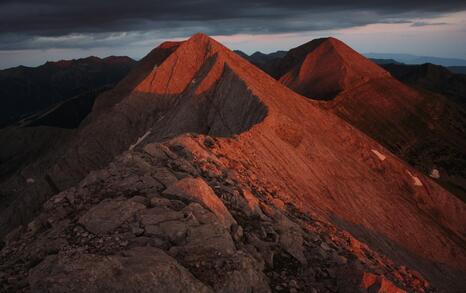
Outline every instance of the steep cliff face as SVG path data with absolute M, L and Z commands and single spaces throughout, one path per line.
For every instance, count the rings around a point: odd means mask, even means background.
M 437 287 L 452 291 L 465 289 L 461 277 L 465 270 L 464 227 L 465 204 L 401 160 L 376 142 L 315 102 L 295 93 L 217 42 L 201 33 L 184 42 L 166 45 L 156 49 L 137 66 L 135 73 L 116 88 L 116 94 L 102 96 L 74 139 L 70 141 L 63 153 L 45 172 L 45 183 L 63 191 L 48 201 L 42 212 L 27 228 L 9 234 L 6 248 L 2 249 L 2 259 L 8 268 L 8 276 L 28 281 L 18 285 L 33 290 L 48 288 L 58 291 L 85 288 L 90 291 L 109 290 L 125 282 L 132 288 L 144 288 L 148 290 L 246 292 L 318 290 L 325 292 L 371 290 L 398 292 L 432 290 Z M 179 283 L 165 277 L 173 275 L 172 271 L 144 272 L 137 264 L 146 253 L 152 257 L 144 261 L 149 265 L 162 261 L 175 271 Z M 49 253 L 44 246 L 54 236 L 57 240 Z M 13 264 L 18 258 L 26 258 L 24 265 L 16 269 Z M 121 274 L 125 277 L 115 285 L 113 281 Z M 41 174 L 31 166 L 31 174 Z

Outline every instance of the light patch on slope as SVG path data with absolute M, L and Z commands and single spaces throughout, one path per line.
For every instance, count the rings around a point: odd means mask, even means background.
M 146 132 L 143 136 L 138 138 L 136 142 L 129 147 L 129 151 L 133 150 L 136 146 L 140 144 L 151 132 L 150 130 Z
M 413 182 L 414 185 L 417 186 L 423 186 L 423 185 L 420 179 L 412 174 L 408 169 L 407 171 L 406 171 L 411 178 L 412 178 Z
M 440 174 L 439 170 L 434 168 L 431 172 L 430 177 L 435 179 L 439 179 L 440 178 Z
M 386 158 L 386 156 L 374 149 L 370 150 L 380 159 L 378 160 L 384 161 Z
M 27 178 L 26 183 L 28 184 L 32 184 L 36 181 L 32 178 Z

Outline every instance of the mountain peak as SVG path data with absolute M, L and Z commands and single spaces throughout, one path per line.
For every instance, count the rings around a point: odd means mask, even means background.
M 228 52 L 229 50 L 213 39 L 202 33 L 197 33 L 187 40 L 176 44 L 163 44 L 164 47 L 171 46 L 169 55 L 160 62 L 152 65 L 152 70 L 136 88 L 137 91 L 146 93 L 157 94 L 178 94 L 184 91 L 190 85 L 197 74 L 206 63 L 214 57 L 218 59 L 221 52 Z M 162 47 L 159 47 L 153 51 L 158 51 Z M 176 79 L 172 79 L 172 76 L 176 76 Z
M 336 38 L 332 37 L 327 37 L 323 38 L 320 38 L 326 42 L 336 45 L 343 45 L 347 46 L 344 42 Z
M 276 78 L 289 87 L 306 96 L 319 99 L 330 99 L 334 97 L 342 91 L 365 82 L 370 79 L 380 78 L 389 76 L 388 72 L 355 51 L 341 41 L 335 38 L 334 37 L 316 39 L 293 49 L 281 60 L 277 67 Z
M 228 49 L 214 39 L 207 35 L 203 33 L 197 33 L 193 35 L 190 38 L 184 42 L 186 47 L 190 47 L 193 49 L 195 48 L 212 50 L 217 51 L 221 50 L 224 51 L 229 51 L 229 49 Z
M 191 36 L 191 37 L 182 43 L 186 43 L 185 47 L 186 46 L 196 47 L 201 46 L 219 46 L 223 47 L 223 45 L 222 45 L 208 35 L 199 32 Z
M 213 40 L 212 38 L 204 33 L 200 32 L 194 34 L 187 40 Z
M 183 42 L 171 41 L 166 41 L 164 42 L 158 47 L 163 48 L 172 48 L 177 46 L 181 43 Z
M 268 56 L 267 55 L 259 51 L 255 51 L 251 56 L 251 57 L 255 57 L 260 56 L 260 57 L 264 56 Z
M 314 39 L 297 47 L 291 50 L 299 49 L 303 49 L 305 48 L 309 49 L 311 47 L 316 47 L 320 45 L 328 44 L 332 45 L 336 47 L 344 47 L 351 48 L 348 46 L 342 41 L 334 37 L 324 37 L 320 38 Z

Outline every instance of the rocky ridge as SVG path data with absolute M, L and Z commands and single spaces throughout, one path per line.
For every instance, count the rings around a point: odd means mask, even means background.
M 181 292 L 405 292 L 437 292 L 418 272 L 397 264 L 388 258 L 374 251 L 347 232 L 325 221 L 301 213 L 292 205 L 284 203 L 271 192 L 271 187 L 260 184 L 251 178 L 247 181 L 240 177 L 237 170 L 228 168 L 219 154 L 216 140 L 208 136 L 185 135 L 160 143 L 149 143 L 121 155 L 105 169 L 91 172 L 79 185 L 59 193 L 46 202 L 42 213 L 26 227 L 16 229 L 7 236 L 7 243 L 0 254 L 1 266 L 0 283 L 4 291 L 27 292 L 105 292 L 113 290 L 129 292 L 149 292 L 158 291 Z

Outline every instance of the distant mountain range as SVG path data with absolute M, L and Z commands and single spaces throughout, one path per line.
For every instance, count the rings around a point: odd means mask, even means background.
M 386 53 L 365 53 L 364 56 L 368 58 L 375 59 L 392 59 L 402 63 L 409 64 L 419 64 L 430 63 L 449 67 L 450 66 L 466 66 L 466 60 L 457 58 L 447 58 L 427 56 L 420 56 L 408 54 Z
M 391 73 L 391 75 L 402 82 L 419 89 L 426 90 L 444 95 L 464 106 L 466 105 L 466 74 L 457 74 L 449 67 L 447 68 L 442 66 L 429 63 L 418 65 L 410 65 L 398 63 L 390 63 L 388 64 L 380 64 L 383 68 Z M 458 67 L 461 68 L 466 68 L 466 67 Z
M 451 71 L 455 73 L 466 74 L 466 60 L 457 58 L 447 58 L 427 56 L 420 56 L 408 54 L 386 53 L 367 53 L 363 55 L 379 65 L 390 64 L 400 64 L 417 65 L 429 63 L 446 67 Z M 286 55 L 287 51 L 280 50 L 272 53 L 263 53 L 259 51 L 249 55 L 239 50 L 235 50 L 236 53 L 245 58 L 257 66 L 269 66 L 271 60 L 284 57 Z
M 57 104 L 87 92 L 95 92 L 100 93 L 101 88 L 116 85 L 128 72 L 137 61 L 125 56 L 113 56 L 102 58 L 92 56 L 87 58 L 49 62 L 37 67 L 20 66 L 8 69 L 0 70 L 0 96 L 1 100 L 0 115 L 0 125 L 6 125 L 41 111 L 45 111 Z
M 380 65 L 389 64 L 404 64 L 393 59 L 386 59 L 372 58 L 368 58 L 371 60 L 375 63 Z

